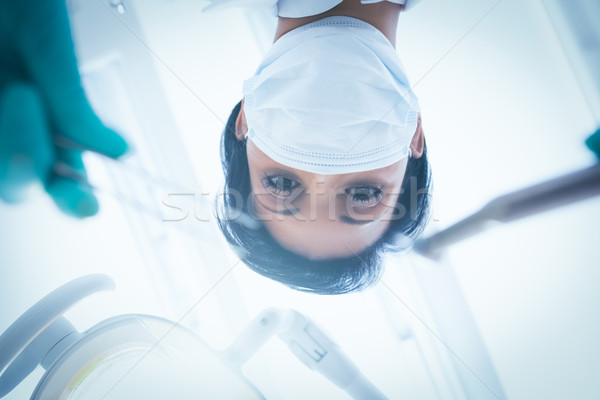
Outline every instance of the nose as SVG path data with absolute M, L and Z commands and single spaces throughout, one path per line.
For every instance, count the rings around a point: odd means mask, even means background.
M 332 196 L 334 176 L 330 175 L 316 175 L 309 186 L 308 191 L 310 195 L 310 205 L 309 220 L 318 220 L 322 221 L 335 219 L 335 196 Z
M 316 175 L 316 176 L 315 180 L 317 184 L 323 184 L 327 183 L 327 179 L 328 180 L 326 175 Z
M 313 179 L 310 185 L 309 184 L 308 192 L 311 196 L 313 202 L 321 202 L 327 193 L 331 186 L 331 179 L 326 175 L 316 175 Z

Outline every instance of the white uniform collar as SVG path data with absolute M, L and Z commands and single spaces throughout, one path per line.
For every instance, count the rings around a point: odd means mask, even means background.
M 211 3 L 202 10 L 207 11 L 214 11 L 231 7 L 262 8 L 276 16 L 295 18 L 305 17 L 318 14 L 329 10 L 342 2 L 342 0 L 209 0 Z M 413 8 L 420 0 L 386 0 L 397 4 L 404 4 L 406 9 Z M 370 4 L 380 2 L 385 0 L 360 0 L 364 4 Z

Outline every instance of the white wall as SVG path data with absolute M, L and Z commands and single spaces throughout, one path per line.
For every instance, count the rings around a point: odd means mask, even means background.
M 425 129 L 434 169 L 437 200 L 436 226 L 441 228 L 477 209 L 498 194 L 592 164 L 594 157 L 583 145 L 583 140 L 596 130 L 598 121 L 594 121 L 553 29 L 539 1 L 471 1 L 449 2 L 428 0 L 401 19 L 399 50 L 414 82 L 424 77 L 415 89 L 421 98 Z M 508 397 L 512 399 L 594 399 L 600 394 L 600 386 L 595 378 L 600 371 L 598 337 L 600 333 L 598 285 L 599 261 L 595 248 L 600 232 L 600 200 L 591 200 L 494 230 L 455 246 L 449 255 L 491 354 Z M 482 16 L 496 4 L 494 10 L 481 21 Z
M 435 227 L 444 228 L 501 193 L 590 164 L 594 159 L 583 146 L 583 139 L 596 128 L 551 26 L 537 0 L 459 1 L 428 0 L 400 18 L 398 49 L 421 101 L 427 139 L 434 171 L 436 191 Z M 598 259 L 594 248 L 600 233 L 599 200 L 593 200 L 494 230 L 454 247 L 448 257 L 460 282 L 509 399 L 592 399 L 600 396 L 600 361 L 598 306 Z M 202 297 L 202 290 L 217 280 L 217 265 L 233 265 L 231 255 L 207 257 L 197 269 L 214 272 L 176 293 L 169 282 L 158 283 L 148 271 L 120 204 L 109 196 L 101 197 L 103 209 L 101 217 L 78 223 L 56 213 L 50 201 L 40 196 L 25 205 L 9 207 L 0 203 L 0 304 L 0 331 L 38 298 L 71 278 L 90 272 L 106 272 L 117 280 L 117 293 L 97 295 L 69 314 L 83 329 L 110 315 L 129 312 L 147 312 L 175 318 L 188 310 L 182 306 Z M 224 282 L 194 309 L 196 331 L 213 346 L 222 348 L 251 316 L 268 306 L 289 306 L 304 311 L 326 327 L 377 385 L 392 398 L 422 399 L 460 397 L 460 390 L 451 389 L 454 380 L 434 365 L 425 365 L 423 360 L 447 360 L 459 355 L 437 353 L 431 345 L 437 341 L 392 295 L 383 287 L 363 294 L 332 298 L 297 294 L 237 266 Z M 253 73 L 261 53 L 243 13 L 239 9 L 211 15 L 199 14 L 204 2 L 197 0 L 135 1 L 142 32 L 159 74 L 160 83 L 191 162 L 203 188 L 216 189 L 221 181 L 217 145 L 223 122 L 241 94 L 241 81 Z M 266 347 L 262 358 L 251 362 L 248 372 L 269 398 L 346 398 L 344 394 L 300 365 L 275 341 Z M 397 274 L 406 268 L 406 261 L 393 263 L 384 279 L 395 290 L 414 287 L 409 274 Z M 419 338 L 399 341 L 389 326 L 386 311 L 419 333 Z M 399 296 L 427 320 L 426 309 L 420 309 L 418 296 L 407 291 Z M 187 258 L 183 250 L 162 267 L 180 281 L 189 275 L 181 276 L 172 261 Z M 157 293 L 170 293 L 180 301 L 166 307 Z M 10 399 L 24 398 L 30 385 L 10 395 Z M 403 276 L 408 282 L 393 281 Z M 487 17 L 481 18 L 497 3 Z

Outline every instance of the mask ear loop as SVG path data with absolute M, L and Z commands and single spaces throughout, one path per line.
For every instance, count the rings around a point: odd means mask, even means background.
M 408 158 L 412 158 L 412 151 L 410 147 L 408 149 Z

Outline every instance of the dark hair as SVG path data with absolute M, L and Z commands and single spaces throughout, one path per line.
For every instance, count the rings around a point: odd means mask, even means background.
M 235 133 L 235 125 L 241 106 L 241 101 L 233 109 L 229 117 L 221 139 L 221 158 L 225 179 L 223 195 L 216 198 L 216 207 L 219 226 L 226 239 L 247 266 L 257 273 L 300 291 L 322 294 L 342 294 L 364 289 L 378 282 L 383 271 L 382 256 L 385 251 L 403 251 L 409 249 L 426 225 L 429 216 L 431 176 L 426 147 L 421 158 L 409 158 L 401 191 L 394 212 L 398 217 L 392 219 L 387 230 L 377 242 L 356 256 L 323 260 L 313 260 L 283 248 L 262 225 L 252 226 L 248 222 L 249 216 L 247 200 L 252 192 L 246 148 L 246 141 L 237 140 Z M 232 218 L 231 210 L 240 211 L 245 218 Z

